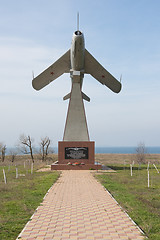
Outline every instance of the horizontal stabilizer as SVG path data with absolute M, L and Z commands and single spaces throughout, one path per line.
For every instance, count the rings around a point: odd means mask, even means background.
M 71 94 L 70 92 L 69 94 L 68 94 L 62 98 L 64 99 L 62 100 L 66 100 L 70 98 Z
M 82 98 L 87 101 L 90 102 L 90 98 L 84 93 L 82 91 Z
M 101 83 L 105 85 L 114 92 L 117 93 L 119 93 L 121 89 L 121 83 L 108 72 L 87 50 L 85 50 L 85 73 L 91 74 L 93 77 Z
M 82 98 L 87 101 L 90 102 L 90 99 L 87 95 L 82 92 Z M 67 95 L 63 97 L 63 101 L 64 100 L 70 99 L 71 95 L 71 93 L 68 93 Z
M 37 90 L 39 90 L 41 89 L 60 76 L 64 73 L 69 73 L 70 71 L 71 66 L 70 59 L 70 50 L 67 51 L 67 52 L 54 63 L 39 75 L 33 79 L 32 84 L 33 88 Z

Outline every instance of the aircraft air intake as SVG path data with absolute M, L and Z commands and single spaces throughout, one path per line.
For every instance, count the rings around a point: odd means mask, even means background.
M 82 34 L 79 30 L 75 32 L 75 35 L 82 35 Z

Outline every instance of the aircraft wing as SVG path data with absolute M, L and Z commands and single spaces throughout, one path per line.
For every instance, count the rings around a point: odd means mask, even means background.
M 33 79 L 32 84 L 33 88 L 37 90 L 39 90 L 41 89 L 60 76 L 64 73 L 66 73 L 70 72 L 71 65 L 70 60 L 70 50 L 67 51 L 67 52 L 54 63 L 39 75 Z
M 85 50 L 85 73 L 91 74 L 91 75 L 101 83 L 111 89 L 113 92 L 118 93 L 120 92 L 121 88 L 121 83 L 108 72 L 87 50 Z

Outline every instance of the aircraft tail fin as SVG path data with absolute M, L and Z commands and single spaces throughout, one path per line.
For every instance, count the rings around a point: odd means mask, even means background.
M 82 98 L 87 101 L 90 102 L 90 98 L 84 93 L 82 91 Z M 70 99 L 71 95 L 71 93 L 68 93 L 67 95 L 63 97 L 63 101 L 64 100 Z

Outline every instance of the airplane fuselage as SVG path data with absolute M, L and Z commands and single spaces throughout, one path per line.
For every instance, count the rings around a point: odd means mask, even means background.
M 84 63 L 85 55 L 84 57 L 85 52 L 85 48 L 84 37 L 83 33 L 79 31 L 75 31 L 77 32 L 74 32 L 72 39 L 71 50 L 70 54 L 71 64 L 71 70 L 74 71 L 84 71 Z
M 106 70 L 87 50 L 85 47 L 84 35 L 79 29 L 79 17 L 78 19 L 77 30 L 73 34 L 71 48 L 62 56 L 60 58 L 32 80 L 32 85 L 34 89 L 39 90 L 43 88 L 59 77 L 65 73 L 70 73 L 71 81 L 72 83 L 71 92 L 62 98 L 65 100 L 70 99 L 65 129 L 64 134 L 63 141 L 71 141 L 85 142 L 89 141 L 89 137 L 86 119 L 84 108 L 83 100 L 90 101 L 90 99 L 82 90 L 82 86 L 84 74 L 89 74 L 98 81 L 102 84 L 106 86 L 115 93 L 119 93 L 121 89 L 121 83 Z

